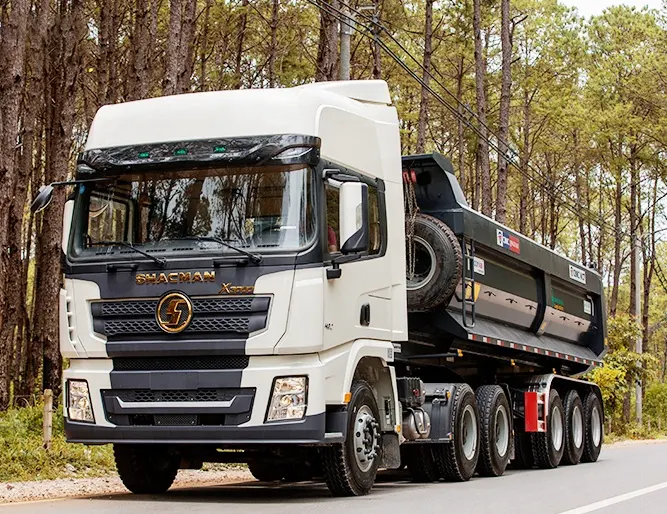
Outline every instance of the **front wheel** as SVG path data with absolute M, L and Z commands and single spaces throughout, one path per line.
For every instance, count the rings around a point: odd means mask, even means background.
M 155 445 L 114 444 L 114 454 L 117 471 L 125 487 L 133 493 L 140 494 L 158 494 L 166 492 L 172 484 L 178 471 L 180 460 L 178 456 L 171 453 L 168 447 Z
M 329 489 L 334 496 L 359 496 L 368 494 L 374 484 L 380 462 L 381 452 L 380 442 L 381 438 L 379 423 L 379 412 L 375 398 L 368 383 L 360 379 L 352 383 L 351 399 L 348 405 L 348 415 L 347 436 L 344 443 L 321 448 L 321 457 L 325 481 Z

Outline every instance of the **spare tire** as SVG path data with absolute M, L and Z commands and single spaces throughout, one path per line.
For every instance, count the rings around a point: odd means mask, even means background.
M 459 242 L 452 230 L 441 220 L 428 215 L 418 214 L 415 219 L 413 240 L 415 257 L 414 274 L 410 277 L 409 269 L 410 255 L 407 256 L 407 301 L 409 310 L 428 310 L 449 302 L 461 278 L 463 257 Z

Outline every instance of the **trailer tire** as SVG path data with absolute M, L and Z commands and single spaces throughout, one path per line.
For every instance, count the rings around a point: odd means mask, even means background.
M 438 219 L 428 215 L 418 214 L 415 219 L 414 230 L 415 258 L 415 276 L 408 279 L 407 288 L 407 301 L 409 310 L 430 310 L 442 304 L 447 304 L 453 295 L 462 275 L 463 259 L 460 244 L 454 233 L 445 223 Z
M 412 481 L 422 483 L 428 483 L 440 480 L 440 474 L 436 465 L 431 448 L 432 444 L 413 444 L 411 445 L 402 445 L 401 450 L 402 460 L 406 465 Z
M 549 398 L 547 422 L 547 428 L 546 432 L 537 432 L 531 434 L 531 440 L 535 464 L 540 468 L 546 469 L 555 468 L 559 465 L 562 459 L 565 447 L 565 423 L 564 425 L 565 416 L 562 402 L 558 393 L 555 389 L 550 389 Z
M 480 419 L 480 454 L 476 470 L 480 476 L 502 476 L 509 462 L 512 432 L 511 413 L 508 400 L 502 388 L 497 385 L 483 385 L 476 390 L 476 398 Z
M 531 437 L 529 433 L 521 432 L 516 432 L 514 439 L 514 458 L 512 461 L 511 465 L 513 469 L 531 469 L 535 466 L 532 451 Z
M 581 460 L 583 462 L 597 462 L 604 437 L 603 413 L 601 403 L 597 395 L 592 390 L 586 394 L 583 402 L 584 422 L 584 448 Z
M 452 400 L 452 408 L 451 425 L 447 430 L 453 434 L 453 441 L 449 443 L 437 443 L 432 445 L 432 451 L 439 473 L 445 480 L 462 482 L 470 479 L 474 474 L 478 461 L 480 452 L 479 435 L 479 414 L 473 390 L 466 384 L 461 384 L 457 388 Z
M 172 484 L 178 471 L 180 459 L 176 456 L 169 453 L 169 447 L 155 445 L 114 444 L 113 448 L 116 467 L 121 480 L 126 488 L 134 494 L 160 494 L 166 492 Z
M 381 458 L 381 440 L 378 419 L 380 419 L 377 404 L 371 388 L 367 382 L 362 380 L 354 380 L 351 389 L 351 399 L 348 405 L 348 416 L 347 437 L 345 442 L 321 448 L 320 452 L 325 481 L 331 493 L 335 496 L 360 496 L 368 494 L 374 484 Z M 362 455 L 366 450 L 371 452 L 371 456 Z M 368 429 L 367 435 L 364 429 Z
M 583 404 L 576 390 L 571 390 L 566 394 L 564 403 L 565 419 L 565 450 L 563 455 L 562 464 L 575 465 L 580 462 L 584 449 L 584 423 Z

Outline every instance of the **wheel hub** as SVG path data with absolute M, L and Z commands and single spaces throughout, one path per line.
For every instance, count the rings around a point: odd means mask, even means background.
M 368 406 L 363 405 L 356 414 L 353 437 L 354 443 L 354 452 L 357 464 L 362 471 L 368 471 L 372 466 L 375 459 L 379 456 L 380 446 L 380 434 L 379 425 L 373 415 L 372 411 Z

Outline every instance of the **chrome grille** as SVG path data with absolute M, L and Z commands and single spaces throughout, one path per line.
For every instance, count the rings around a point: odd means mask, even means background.
M 249 363 L 249 356 L 179 356 L 177 357 L 139 357 L 117 358 L 113 358 L 113 367 L 114 371 L 168 371 L 191 370 L 223 370 L 246 369 Z

